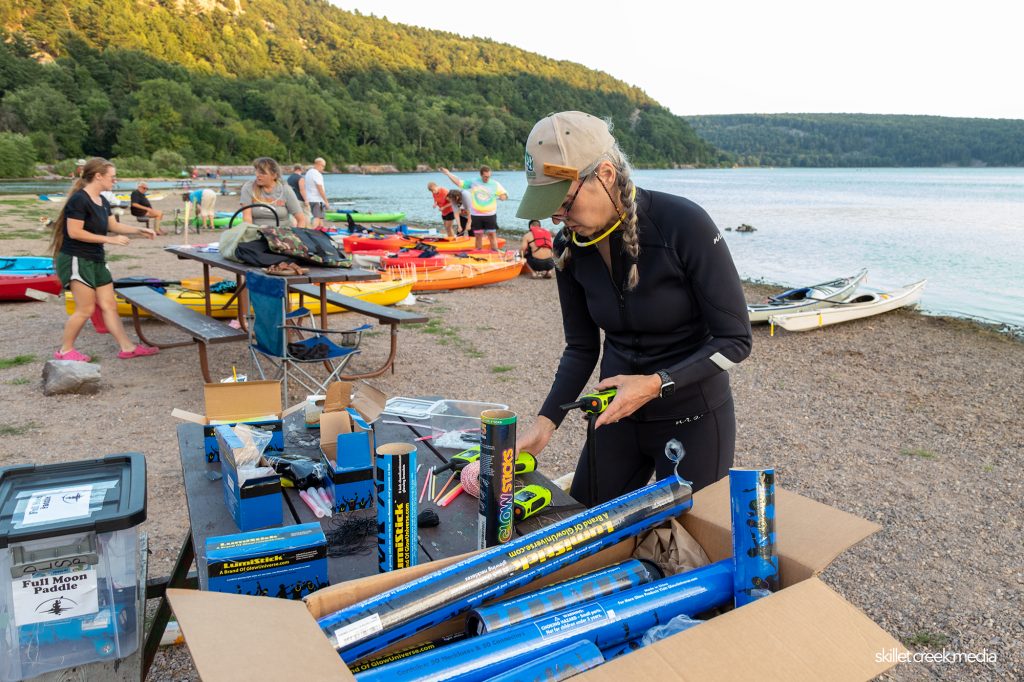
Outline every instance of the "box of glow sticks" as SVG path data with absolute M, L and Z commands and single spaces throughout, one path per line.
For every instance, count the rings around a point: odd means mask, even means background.
M 318 522 L 208 538 L 205 547 L 210 591 L 292 599 L 297 600 L 329 584 L 326 555 L 326 538 Z

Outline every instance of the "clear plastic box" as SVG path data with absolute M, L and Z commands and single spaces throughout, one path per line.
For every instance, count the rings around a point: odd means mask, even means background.
M 480 416 L 483 411 L 496 409 L 507 410 L 507 405 L 485 402 L 458 400 L 439 400 L 430 407 L 428 415 L 429 423 L 436 435 L 432 440 L 433 445 L 440 447 L 447 447 L 463 449 L 479 445 L 481 437 L 480 427 L 481 423 Z
M 132 453 L 88 461 L 39 466 L 0 467 L 0 680 L 15 681 L 74 666 L 129 656 L 138 648 L 141 613 L 137 613 L 140 590 L 144 589 L 144 576 L 140 576 L 139 524 L 146 519 L 145 460 L 141 454 Z

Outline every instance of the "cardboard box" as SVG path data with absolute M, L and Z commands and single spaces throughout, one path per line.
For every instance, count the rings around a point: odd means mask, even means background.
M 205 547 L 210 590 L 219 592 L 291 599 L 298 599 L 329 585 L 326 555 L 326 538 L 318 522 L 260 531 L 208 538 Z
M 905 651 L 902 645 L 815 576 L 845 550 L 877 531 L 880 526 L 776 487 L 776 525 L 781 591 L 573 678 L 586 682 L 619 682 L 636 679 L 679 680 L 774 680 L 818 682 L 822 680 L 868 681 L 893 666 L 888 657 L 875 658 L 879 652 Z M 206 681 L 246 679 L 350 680 L 354 679 L 316 623 L 315 618 L 407 582 L 463 558 L 455 557 L 329 587 L 305 599 L 307 607 L 291 602 L 173 589 L 167 593 L 200 676 Z M 727 478 L 695 494 L 693 508 L 679 519 L 715 562 L 731 554 L 731 526 Z M 629 539 L 521 589 L 526 592 L 631 556 L 635 542 Z M 463 620 L 453 620 L 403 641 L 401 645 L 432 639 L 461 628 Z M 277 655 L 281 648 L 252 647 L 250 642 L 271 640 L 288 650 L 304 652 L 301 660 Z
M 213 427 L 221 455 L 220 462 L 225 503 L 238 529 L 244 531 L 281 525 L 283 521 L 283 509 L 280 474 L 275 474 L 250 478 L 240 482 L 233 452 L 243 447 L 243 442 L 227 424 Z
M 175 408 L 171 413 L 174 417 L 204 426 L 204 447 L 208 462 L 219 462 L 219 449 L 214 433 L 214 426 L 221 424 L 249 423 L 272 432 L 272 438 L 267 451 L 282 451 L 284 446 L 283 418 L 294 411 L 303 408 L 303 403 L 283 411 L 281 396 L 281 383 L 277 381 L 247 381 L 235 383 L 209 383 L 204 386 L 205 414 L 198 414 Z
M 384 394 L 366 383 L 335 382 L 329 386 L 320 419 L 320 445 L 323 456 L 322 460 L 330 475 L 331 484 L 326 487 L 332 499 L 334 512 L 373 508 L 374 502 L 374 490 L 373 453 L 375 449 L 374 433 L 370 424 L 380 414 L 385 402 Z

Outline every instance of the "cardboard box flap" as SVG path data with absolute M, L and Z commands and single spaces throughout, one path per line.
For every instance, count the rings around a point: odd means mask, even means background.
M 386 394 L 375 387 L 361 380 L 356 386 L 355 392 L 351 400 L 351 406 L 357 410 L 367 422 L 373 422 L 379 417 L 385 406 L 387 398 Z
M 776 484 L 776 532 L 781 587 L 788 587 L 818 573 L 830 564 L 838 555 L 880 529 L 879 525 L 782 489 Z M 684 527 L 705 550 L 712 562 L 732 556 L 729 492 L 729 479 L 725 478 L 697 492 L 693 498 L 693 508 L 682 517 Z
M 176 408 L 172 409 L 171 416 L 181 420 L 202 425 L 207 424 L 207 418 L 203 415 Z
M 211 383 L 204 386 L 206 417 L 211 420 L 233 420 L 268 415 L 280 415 L 282 411 L 281 386 L 280 381 L 248 381 L 237 383 Z
M 343 381 L 337 381 L 330 384 L 327 388 L 326 395 L 322 412 L 327 413 L 342 411 L 351 403 L 352 383 Z
M 378 418 L 385 406 L 387 397 L 382 391 L 363 381 L 354 384 L 346 381 L 337 381 L 328 386 L 324 403 L 323 412 L 327 413 L 341 411 L 350 406 L 356 410 L 367 422 L 372 422 Z
M 296 671 L 300 669 L 302 682 L 352 680 L 351 674 L 325 636 L 321 632 L 303 604 L 290 600 L 175 589 L 168 589 L 167 594 L 200 677 L 207 681 L 244 679 L 277 682 L 296 678 Z M 296 667 L 296 657 L 301 655 L 301 668 Z
M 778 680 L 788 682 L 831 680 L 865 681 L 873 679 L 896 664 L 879 655 L 904 650 L 901 644 L 818 579 L 812 578 L 775 594 L 724 614 L 670 638 L 584 673 L 578 679 L 590 682 L 618 682 L 629 679 L 696 681 L 721 680 Z

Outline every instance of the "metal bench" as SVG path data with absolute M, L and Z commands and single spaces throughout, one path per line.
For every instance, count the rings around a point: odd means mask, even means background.
M 328 303 L 345 309 L 345 310 L 377 319 L 382 324 L 387 324 L 391 327 L 389 355 L 382 366 L 373 371 L 350 375 L 344 375 L 338 378 L 346 380 L 364 379 L 380 376 L 393 367 L 397 352 L 398 325 L 405 323 L 425 323 L 430 319 L 422 314 L 394 309 L 340 294 L 327 290 L 326 299 Z M 319 287 L 311 284 L 293 284 L 288 288 L 300 294 L 300 298 L 306 296 L 319 300 L 321 292 Z
M 192 343 L 197 344 L 201 368 L 204 380 L 208 383 L 212 381 L 208 364 L 207 349 L 208 344 L 242 341 L 248 341 L 248 336 L 245 331 L 233 328 L 225 322 L 205 315 L 166 297 L 148 286 L 136 286 L 117 289 L 117 294 L 131 304 L 134 327 L 139 339 L 145 344 L 163 349 L 188 345 Z M 154 318 L 176 327 L 192 337 L 191 341 L 164 343 L 156 343 L 145 337 L 141 328 L 139 310 L 147 312 Z

